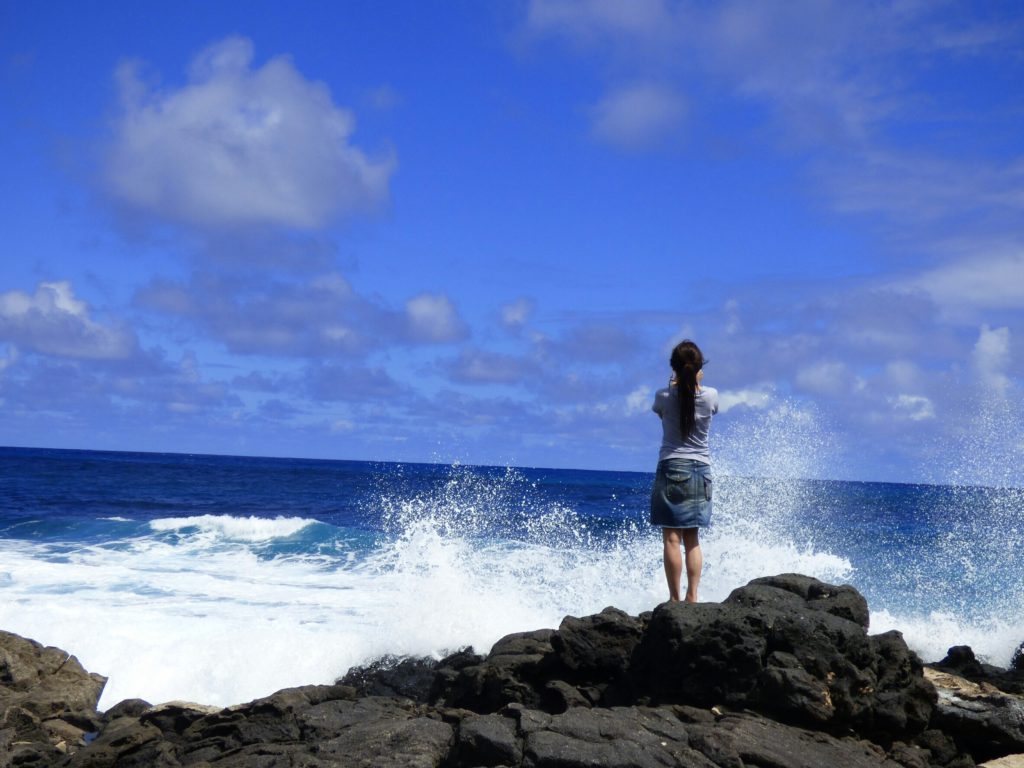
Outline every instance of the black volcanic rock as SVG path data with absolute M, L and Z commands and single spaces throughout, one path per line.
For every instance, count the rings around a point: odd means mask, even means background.
M 249 768 L 350 766 L 448 768 L 646 768 L 655 766 L 813 768 L 820 766 L 911 768 L 970 768 L 976 757 L 993 758 L 1024 747 L 1024 711 L 1020 697 L 998 690 L 991 681 L 1017 675 L 981 664 L 968 649 L 953 649 L 943 669 L 924 669 L 898 632 L 869 636 L 867 606 L 857 591 L 796 574 L 758 579 L 732 593 L 722 604 L 665 604 L 637 618 L 610 607 L 593 616 L 566 617 L 558 628 L 516 633 L 499 640 L 486 657 L 465 649 L 440 660 L 390 657 L 351 670 L 335 684 L 286 689 L 252 702 L 222 709 L 177 701 L 154 706 L 138 700 L 123 701 L 101 716 L 94 710 L 103 679 L 84 672 L 66 653 L 0 634 L 0 768 L 13 765 L 83 768 Z M 975 684 L 956 673 L 984 675 L 988 680 Z
M 628 667 L 633 653 L 641 639 L 644 626 L 641 620 L 613 607 L 608 607 L 598 614 L 581 618 L 569 616 L 565 618 L 550 639 L 560 669 L 564 670 L 566 678 L 576 682 L 603 681 L 612 681 Z
M 798 574 L 785 574 L 776 576 L 763 577 L 752 580 L 747 586 L 736 590 L 727 598 L 726 602 L 753 604 L 759 599 L 768 599 L 768 591 L 761 591 L 761 587 L 773 588 L 798 597 L 811 608 L 854 622 L 867 630 L 869 626 L 869 612 L 866 600 L 856 589 L 848 585 L 831 585 L 814 578 Z
M 938 700 L 932 719 L 932 725 L 950 735 L 960 750 L 971 754 L 978 759 L 991 759 L 1014 753 L 1024 752 L 1024 699 L 1020 695 L 1002 690 L 987 680 L 977 682 L 955 673 L 948 665 L 943 668 L 936 666 L 926 670 L 926 677 L 937 688 Z M 959 651 L 953 656 L 965 656 L 964 651 Z M 970 670 L 972 665 L 960 664 Z
M 931 665 L 935 668 L 952 673 L 978 684 L 987 684 L 1007 693 L 1024 695 L 1024 669 L 1013 666 L 1013 662 L 1008 670 L 978 660 L 971 647 L 965 645 L 950 647 L 945 658 Z M 1019 647 L 1015 653 L 1020 653 Z
M 438 662 L 430 658 L 385 656 L 365 666 L 353 667 L 337 683 L 353 687 L 361 695 L 393 696 L 409 698 L 415 701 L 424 702 L 428 700 L 435 679 Z
M 0 630 L 0 706 L 21 706 L 42 719 L 88 714 L 88 719 L 93 717 L 95 708 L 106 682 L 106 678 L 86 671 L 75 657 L 57 648 L 45 647 L 38 643 Z
M 432 702 L 451 707 L 462 708 L 485 714 L 495 712 L 508 704 L 517 703 L 539 708 L 546 697 L 544 693 L 545 684 L 553 679 L 549 673 L 556 663 L 551 640 L 554 630 L 546 629 L 530 632 L 515 633 L 502 638 L 493 646 L 489 655 L 475 663 L 463 664 L 453 673 L 442 675 L 432 693 Z
M 768 654 L 767 639 L 775 609 L 753 608 L 710 603 L 693 604 L 665 603 L 655 609 L 645 635 L 634 656 L 630 671 L 640 688 L 656 703 L 683 703 L 707 707 L 721 704 L 742 707 L 754 690 Z
M 649 693 L 653 702 L 749 708 L 792 724 L 842 734 L 852 731 L 885 744 L 923 731 L 928 724 L 936 695 L 922 677 L 922 665 L 897 632 L 867 636 L 867 619 L 860 609 L 863 598 L 850 594 L 851 588 L 830 587 L 806 576 L 788 576 L 760 579 L 732 593 L 722 604 L 665 603 L 655 610 L 632 664 L 638 689 Z
M 984 678 L 990 674 L 1000 672 L 997 668 L 984 664 L 977 659 L 971 647 L 965 645 L 948 648 L 946 657 L 932 666 L 944 669 L 970 679 Z
M 1010 669 L 1019 672 L 1024 672 L 1024 641 L 1015 650 L 1011 659 Z
M 482 715 L 468 714 L 460 721 L 455 759 L 461 764 L 485 766 L 518 765 L 522 762 L 523 746 L 516 721 L 511 715 L 492 714 Z
M 86 735 L 99 729 L 103 724 L 96 707 L 107 678 L 86 671 L 75 657 L 57 648 L 45 647 L 38 643 L 7 632 L 0 631 L 0 765 L 52 765 L 66 754 L 84 745 Z
M 109 709 L 103 715 L 105 721 L 109 722 L 119 717 L 125 716 L 132 717 L 138 717 L 144 712 L 152 707 L 152 704 L 142 699 L 135 698 L 123 700 Z

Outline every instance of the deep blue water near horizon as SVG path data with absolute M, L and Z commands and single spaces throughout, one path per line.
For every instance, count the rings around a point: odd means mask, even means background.
M 435 654 L 470 644 L 483 651 L 506 633 L 556 625 L 564 615 L 593 613 L 610 604 L 636 614 L 666 598 L 658 534 L 646 522 L 651 473 L 12 448 L 0 448 L 0 628 L 70 650 L 90 669 L 110 677 L 102 707 L 129 697 L 227 704 L 248 700 L 287 686 L 331 681 L 349 667 L 387 653 Z M 716 478 L 714 525 L 702 538 L 706 564 L 701 599 L 718 600 L 756 576 L 795 571 L 858 587 L 870 601 L 873 633 L 897 627 L 926 660 L 936 660 L 950 645 L 966 643 L 994 663 L 1005 664 L 1024 636 L 1024 490 L 746 477 L 720 472 Z

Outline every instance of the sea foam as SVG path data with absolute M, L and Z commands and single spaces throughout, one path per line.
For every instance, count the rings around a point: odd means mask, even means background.
M 291 536 L 317 521 L 309 519 L 284 517 L 280 516 L 270 519 L 255 516 L 239 517 L 228 515 L 204 515 L 188 517 L 161 518 L 150 521 L 149 525 L 153 531 L 161 532 L 193 529 L 202 534 L 210 534 L 232 540 L 253 542 Z
M 438 655 L 469 645 L 485 653 L 503 634 L 557 625 L 565 615 L 589 615 L 610 604 L 638 614 L 666 598 L 659 538 L 647 525 L 626 520 L 610 535 L 563 504 L 545 502 L 514 469 L 495 479 L 462 468 L 432 491 L 380 493 L 372 503 L 385 528 L 367 548 L 352 549 L 347 532 L 317 522 L 320 540 L 298 552 L 266 546 L 268 538 L 280 541 L 311 526 L 310 519 L 197 516 L 152 521 L 149 532 L 90 546 L 60 546 L 8 540 L 0 541 L 6 571 L 14 575 L 0 614 L 0 626 L 74 652 L 88 668 L 110 677 L 100 708 L 132 696 L 156 702 L 178 698 L 229 706 L 288 686 L 330 682 L 351 667 L 384 654 Z M 833 581 L 849 573 L 849 563 L 835 555 L 781 542 L 778 536 L 725 516 L 706 542 L 705 599 L 720 599 L 749 578 L 781 571 L 801 571 Z

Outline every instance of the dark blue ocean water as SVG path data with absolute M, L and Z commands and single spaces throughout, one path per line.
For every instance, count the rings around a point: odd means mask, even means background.
M 651 475 L 639 473 L 0 448 L 0 627 L 75 652 L 87 667 L 110 677 L 103 705 L 134 695 L 154 701 L 181 698 L 228 705 L 290 685 L 329 681 L 350 667 L 384 653 L 436 653 L 470 644 L 484 651 L 504 633 L 558 624 L 563 615 L 592 613 L 611 603 L 636 614 L 665 599 L 659 536 L 645 523 Z M 870 599 L 873 632 L 898 627 L 926 659 L 939 658 L 951 644 L 965 643 L 1000 664 L 1024 638 L 1024 491 L 1008 489 L 749 478 L 724 474 L 718 476 L 713 527 L 703 538 L 705 570 L 701 599 L 718 600 L 753 577 L 793 570 L 856 586 Z

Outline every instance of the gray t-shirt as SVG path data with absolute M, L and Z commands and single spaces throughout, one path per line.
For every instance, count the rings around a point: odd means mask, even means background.
M 659 461 L 668 458 L 690 459 L 710 464 L 708 437 L 712 416 L 718 412 L 719 402 L 718 390 L 710 387 L 700 387 L 695 397 L 695 422 L 693 430 L 685 438 L 681 435 L 679 421 L 679 402 L 676 385 L 660 390 L 656 393 L 652 410 L 662 418 L 663 438 L 659 454 Z

